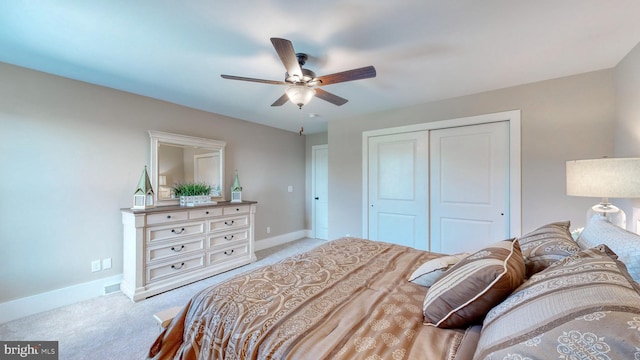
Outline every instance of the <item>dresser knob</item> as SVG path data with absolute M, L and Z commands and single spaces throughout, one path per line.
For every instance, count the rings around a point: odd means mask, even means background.
M 177 234 L 182 234 L 185 230 L 185 228 L 181 228 L 181 230 L 179 232 L 174 229 L 171 230 L 172 233 Z
M 230 226 L 234 224 L 234 220 L 233 220 L 229 222 L 227 221 L 225 221 L 224 224 Z
M 241 210 L 238 208 L 236 208 L 236 211 L 239 212 Z
M 178 267 L 175 265 L 171 265 L 171 268 L 177 270 L 182 268 L 185 264 L 183 261 L 179 267 Z
M 234 235 L 230 235 L 232 236 L 224 236 L 224 239 L 228 241 L 233 239 L 234 237 Z
M 208 215 L 209 213 L 209 211 L 207 211 L 204 213 Z
M 229 251 L 224 251 L 224 254 L 227 255 L 232 255 L 234 251 L 233 249 Z
M 167 217 L 167 219 L 171 219 L 171 215 L 167 215 L 166 219 Z

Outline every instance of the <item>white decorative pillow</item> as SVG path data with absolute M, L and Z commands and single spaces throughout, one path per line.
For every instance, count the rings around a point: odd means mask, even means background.
M 591 218 L 578 238 L 577 243 L 583 249 L 587 249 L 602 244 L 606 244 L 609 248 L 615 252 L 619 260 L 625 264 L 629 273 L 636 282 L 640 282 L 640 235 L 625 230 L 609 222 L 602 216 L 596 215 Z
M 409 281 L 422 286 L 428 287 L 432 286 L 435 281 L 451 267 L 470 254 L 468 253 L 462 253 L 460 254 L 448 255 L 433 259 L 426 262 L 413 272 L 413 274 L 409 277 Z

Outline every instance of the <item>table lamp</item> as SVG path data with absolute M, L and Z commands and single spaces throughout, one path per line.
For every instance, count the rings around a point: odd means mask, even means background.
M 622 210 L 609 202 L 609 198 L 640 198 L 640 158 L 600 158 L 602 159 L 572 160 L 566 162 L 566 193 L 571 196 L 594 197 L 601 197 L 601 202 L 591 207 L 587 212 L 587 222 L 594 215 L 602 216 L 615 225 L 626 228 L 626 215 Z

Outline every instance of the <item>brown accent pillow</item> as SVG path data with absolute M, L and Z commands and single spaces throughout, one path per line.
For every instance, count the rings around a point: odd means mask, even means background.
M 543 270 L 552 264 L 566 257 L 574 254 L 580 251 L 578 244 L 574 241 L 569 229 L 570 225 L 569 221 L 551 223 L 540 227 L 519 238 L 519 241 L 527 272 L 527 277 L 530 277 L 536 273 Z
M 424 324 L 444 328 L 460 328 L 481 322 L 488 311 L 503 300 L 525 280 L 525 267 L 518 241 L 513 238 L 495 243 L 465 258 L 453 266 L 439 279 L 433 284 L 427 293 L 423 304 Z
M 632 280 L 624 265 L 606 245 L 601 245 L 565 258 L 533 276 L 516 290 L 504 301 L 489 312 L 484 321 L 474 360 L 503 359 L 640 359 L 640 286 Z

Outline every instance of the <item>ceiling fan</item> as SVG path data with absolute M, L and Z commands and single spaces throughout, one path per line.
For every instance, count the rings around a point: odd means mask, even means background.
M 286 72 L 284 81 L 279 81 L 259 79 L 222 74 L 221 77 L 225 79 L 246 81 L 278 85 L 289 85 L 282 96 L 275 101 L 271 106 L 281 106 L 289 100 L 300 108 L 308 103 L 311 99 L 314 96 L 338 106 L 345 104 L 348 100 L 319 88 L 319 87 L 332 84 L 375 77 L 377 72 L 373 66 L 368 66 L 323 76 L 318 76 L 312 71 L 302 67 L 308 59 L 307 54 L 301 53 L 295 53 L 291 41 L 280 38 L 271 38 L 271 41 L 285 68 Z

